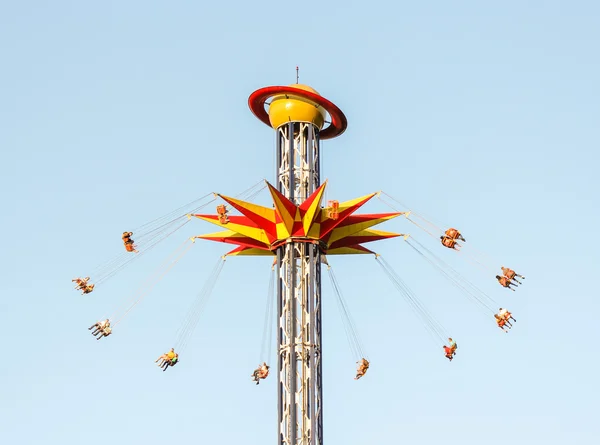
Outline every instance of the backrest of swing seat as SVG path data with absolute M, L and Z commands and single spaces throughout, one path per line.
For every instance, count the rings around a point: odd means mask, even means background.
M 453 228 L 449 228 L 446 232 L 446 235 L 453 239 L 456 239 L 459 235 L 460 234 L 457 230 Z

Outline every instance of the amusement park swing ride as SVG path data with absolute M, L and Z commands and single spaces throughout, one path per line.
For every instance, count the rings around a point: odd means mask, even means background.
M 506 333 L 515 321 L 510 312 L 502 308 L 485 292 L 474 285 L 434 252 L 436 248 L 449 249 L 458 253 L 466 240 L 457 229 L 440 227 L 406 207 L 399 200 L 384 192 L 377 192 L 344 202 L 334 200 L 323 202 L 327 181 L 321 182 L 321 141 L 338 137 L 347 129 L 347 119 L 340 109 L 309 86 L 297 84 L 262 88 L 249 95 L 249 106 L 253 114 L 276 132 L 276 166 L 275 183 L 256 184 L 235 197 L 211 193 L 139 228 L 122 234 L 123 252 L 84 277 L 74 279 L 76 289 L 89 295 L 124 267 L 146 253 L 194 219 L 198 219 L 219 226 L 220 231 L 186 239 L 159 268 L 159 272 L 137 292 L 127 306 L 89 327 L 94 337 L 100 339 L 108 336 L 199 239 L 231 244 L 235 247 L 217 260 L 213 270 L 189 311 L 172 349 L 155 360 L 164 371 L 179 363 L 179 354 L 185 349 L 228 256 L 273 256 L 263 338 L 262 364 L 251 375 L 256 384 L 270 375 L 269 355 L 263 352 L 270 347 L 271 320 L 277 310 L 277 363 L 273 373 L 278 382 L 278 443 L 288 445 L 323 445 L 322 404 L 322 267 L 327 269 L 353 354 L 358 358 L 357 380 L 366 375 L 370 364 L 366 358 L 355 326 L 328 257 L 338 255 L 373 255 L 386 275 L 443 349 L 445 357 L 452 362 L 458 346 L 441 324 L 383 257 L 363 245 L 368 243 L 399 237 L 413 250 L 478 306 L 479 310 Z M 469 259 L 487 270 L 502 287 L 514 291 L 524 277 L 507 267 L 490 265 L 485 257 L 469 252 Z M 401 216 L 434 240 L 435 246 L 428 246 L 411 235 L 376 230 L 372 227 Z M 375 196 L 392 209 L 392 213 L 362 214 L 356 212 Z M 249 201 L 266 188 L 272 200 L 272 207 L 260 206 Z M 213 204 L 214 213 L 197 213 Z

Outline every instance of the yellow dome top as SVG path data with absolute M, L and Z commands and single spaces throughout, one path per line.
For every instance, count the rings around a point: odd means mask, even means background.
M 325 110 L 320 106 L 309 100 L 297 96 L 293 96 L 289 95 L 282 95 L 274 96 L 269 107 L 269 119 L 272 127 L 277 128 L 282 125 L 289 122 L 307 122 L 312 123 L 321 130 L 323 128 L 326 114 Z M 291 84 L 290 87 L 311 92 L 316 94 L 320 94 L 309 86 L 300 84 Z

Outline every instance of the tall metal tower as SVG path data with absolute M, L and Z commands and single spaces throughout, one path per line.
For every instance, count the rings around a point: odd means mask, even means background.
M 275 255 L 278 275 L 277 292 L 278 324 L 277 328 L 278 350 L 278 445 L 323 445 L 322 320 L 321 263 L 325 261 L 325 255 L 374 253 L 359 244 L 396 236 L 397 234 L 372 230 L 368 228 L 399 214 L 351 215 L 361 206 L 375 195 L 375 193 L 344 203 L 333 201 L 324 209 L 321 205 L 325 184 L 321 184 L 321 141 L 339 136 L 347 128 L 347 120 L 339 108 L 306 85 L 295 84 L 290 86 L 276 86 L 259 89 L 249 97 L 249 106 L 256 117 L 276 131 L 276 187 L 269 185 L 275 208 L 267 208 L 225 196 L 218 195 L 244 215 L 226 217 L 221 206 L 221 215 L 195 215 L 229 230 L 199 237 L 239 245 L 228 255 Z M 270 99 L 268 113 L 264 106 Z M 331 120 L 325 129 L 327 115 Z
M 277 340 L 279 345 L 278 364 L 278 413 L 280 444 L 319 445 L 323 443 L 323 429 L 322 412 L 323 404 L 322 389 L 321 248 L 310 239 L 298 237 L 289 239 L 276 250 L 278 274 L 277 298 L 278 320 Z M 264 88 L 253 93 L 249 100 L 249 105 L 259 119 L 266 123 L 263 98 L 273 97 L 269 109 L 269 123 L 276 131 L 276 173 L 277 189 L 287 198 L 299 206 L 321 186 L 321 159 L 320 142 L 324 135 L 320 134 L 326 117 L 322 99 L 315 90 L 307 86 L 297 84 L 287 88 Z M 346 129 L 347 121 L 341 110 L 331 103 L 325 103 L 330 112 L 338 120 L 336 132 L 330 132 L 330 138 L 339 135 Z M 298 96 L 298 89 L 311 93 Z

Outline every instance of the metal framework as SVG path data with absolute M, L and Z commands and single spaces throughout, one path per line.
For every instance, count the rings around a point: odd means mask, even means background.
M 283 445 L 323 445 L 322 397 L 322 372 L 321 349 L 322 345 L 321 316 L 321 252 L 318 244 L 307 240 L 291 239 L 277 250 L 278 280 L 277 292 L 278 306 L 278 421 L 278 444 Z M 320 186 L 320 150 L 319 129 L 310 123 L 290 122 L 278 127 L 276 133 L 277 167 L 276 176 L 278 190 L 298 206 Z

